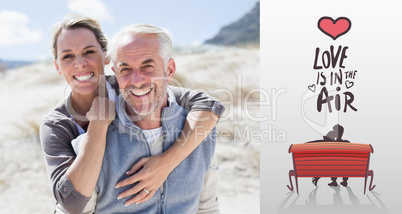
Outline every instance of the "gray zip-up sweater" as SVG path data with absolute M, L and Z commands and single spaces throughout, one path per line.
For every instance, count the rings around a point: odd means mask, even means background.
M 117 116 L 109 127 L 106 141 L 107 143 L 101 170 L 96 189 L 98 196 L 95 213 L 142 213 L 147 214 L 151 213 L 182 214 L 196 213 L 198 209 L 199 199 L 202 189 L 205 175 L 209 168 L 215 147 L 215 141 L 216 133 L 214 129 L 206 139 L 185 159 L 170 173 L 163 185 L 163 193 L 158 189 L 151 199 L 143 203 L 125 207 L 124 202 L 129 199 L 116 200 L 118 194 L 134 186 L 132 185 L 116 189 L 114 184 L 128 177 L 124 172 L 131 167 L 132 163 L 136 162 L 141 158 L 151 155 L 150 147 L 144 136 L 143 131 L 132 123 L 125 111 L 125 100 L 120 96 L 116 106 Z M 173 94 L 168 89 L 168 100 L 169 106 L 164 108 L 162 112 L 163 144 L 163 151 L 166 151 L 175 141 L 180 134 L 187 116 L 187 112 L 175 102 Z

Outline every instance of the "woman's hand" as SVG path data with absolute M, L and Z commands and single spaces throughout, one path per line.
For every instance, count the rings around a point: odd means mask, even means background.
M 136 204 L 145 202 L 153 196 L 159 187 L 163 184 L 167 177 L 174 167 L 172 167 L 169 159 L 164 152 L 163 154 L 141 158 L 138 162 L 133 165 L 130 170 L 125 173 L 131 176 L 117 183 L 116 188 L 118 188 L 140 182 L 133 187 L 119 194 L 118 199 L 124 198 L 134 194 L 138 194 L 136 196 L 129 200 L 124 204 L 127 206 L 136 203 Z
M 100 97 L 98 96 L 93 100 L 91 108 L 87 113 L 86 116 L 89 121 L 93 122 L 94 121 L 107 123 L 105 124 L 109 125 L 113 121 L 116 116 L 115 106 L 115 102 L 114 101 L 110 101 L 108 98 L 104 97 Z
M 114 119 L 116 115 L 115 108 L 115 102 L 111 101 L 104 97 L 96 97 L 92 103 L 91 109 L 87 112 L 86 116 L 90 122 L 86 133 L 82 140 L 80 147 L 80 151 L 71 165 L 66 171 L 66 175 L 73 185 L 76 191 L 87 197 L 91 196 L 95 188 L 101 168 L 106 144 L 106 138 L 108 126 Z

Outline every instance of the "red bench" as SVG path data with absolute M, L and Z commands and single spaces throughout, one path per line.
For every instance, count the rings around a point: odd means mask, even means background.
M 369 169 L 370 153 L 373 153 L 373 147 L 369 144 L 363 144 L 343 142 L 310 142 L 312 143 L 292 144 L 289 149 L 289 153 L 292 153 L 293 159 L 293 168 L 295 169 L 289 171 L 289 178 L 291 186 L 287 185 L 288 188 L 292 191 L 294 190 L 291 177 L 294 176 L 296 185 L 297 194 L 299 194 L 298 187 L 298 177 L 365 177 L 364 192 L 365 195 L 366 191 L 367 178 L 371 175 L 371 179 L 369 188 L 370 192 L 376 185 L 372 186 L 373 177 L 374 175 L 373 171 Z

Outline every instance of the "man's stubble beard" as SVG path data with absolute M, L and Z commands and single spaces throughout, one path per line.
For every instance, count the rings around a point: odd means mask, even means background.
M 164 78 L 161 82 L 160 86 L 158 88 L 158 85 L 154 84 L 156 87 L 153 88 L 154 91 L 149 93 L 152 93 L 150 99 L 152 100 L 148 101 L 147 98 L 141 102 L 143 103 L 142 107 L 144 107 L 144 103 L 150 103 L 150 108 L 149 110 L 144 112 L 144 108 L 138 109 L 136 107 L 131 101 L 129 102 L 126 101 L 128 105 L 127 107 L 128 107 L 133 111 L 135 115 L 131 115 L 139 119 L 143 118 L 147 116 L 151 116 L 152 112 L 154 114 L 157 109 L 161 110 L 162 103 L 167 95 L 167 88 L 166 73 L 164 77 Z M 162 93 L 157 93 L 160 91 Z M 129 92 L 124 92 L 127 93 L 131 93 Z

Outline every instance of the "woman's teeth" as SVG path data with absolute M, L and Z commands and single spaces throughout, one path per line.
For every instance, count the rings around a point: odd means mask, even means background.
M 79 81 L 86 81 L 93 77 L 94 73 L 89 73 L 91 74 L 87 74 L 78 76 L 74 76 L 75 79 Z

